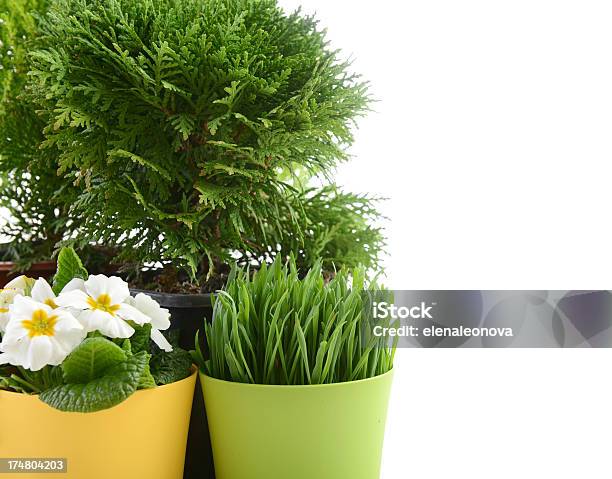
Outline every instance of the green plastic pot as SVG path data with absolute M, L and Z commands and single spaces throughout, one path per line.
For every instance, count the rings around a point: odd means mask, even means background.
M 380 465 L 387 410 L 393 372 L 364 380 L 326 385 L 280 386 L 244 384 L 219 380 L 200 374 L 208 420 L 217 479 L 379 479 Z

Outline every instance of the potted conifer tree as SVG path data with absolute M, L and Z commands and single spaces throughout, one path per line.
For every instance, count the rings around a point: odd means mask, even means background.
M 206 356 L 197 350 L 194 356 L 202 369 L 201 380 L 209 423 L 217 479 L 339 479 L 378 479 L 386 413 L 392 377 L 394 345 L 389 345 L 386 338 L 373 335 L 371 317 L 366 311 L 369 295 L 363 269 L 356 270 L 351 277 L 343 271 L 326 284 L 318 264 L 301 280 L 294 262 L 284 266 L 278 258 L 271 267 L 264 266 L 252 275 L 245 270 L 237 271 L 225 290 L 216 295 L 212 324 L 205 325 L 209 351 Z
M 337 164 L 347 159 L 346 147 L 352 143 L 352 125 L 368 108 L 367 86 L 329 46 L 324 32 L 313 18 L 298 13 L 286 14 L 274 0 L 141 0 L 55 0 L 40 25 L 39 45 L 32 53 L 31 90 L 40 110 L 48 120 L 45 146 L 59 150 L 59 172 L 79 188 L 70 212 L 81 220 L 70 239 L 77 249 L 93 242 L 116 248 L 126 270 L 131 266 L 141 287 L 161 293 L 156 297 L 164 306 L 174 308 L 190 339 L 203 311 L 187 312 L 210 304 L 210 292 L 223 286 L 231 262 L 260 263 L 293 253 L 301 267 L 311 266 L 314 257 L 323 257 L 327 270 L 362 263 L 375 268 L 384 244 L 381 231 L 374 221 L 378 215 L 373 200 L 343 192 L 331 183 L 322 190 L 309 190 L 309 179 L 329 175 Z

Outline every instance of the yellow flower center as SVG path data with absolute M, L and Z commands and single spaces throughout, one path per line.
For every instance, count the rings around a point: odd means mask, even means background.
M 109 313 L 114 316 L 116 311 L 120 308 L 120 305 L 112 305 L 110 296 L 106 294 L 102 294 L 96 299 L 90 297 L 86 298 L 88 303 L 91 308 L 103 311 Z
M 41 309 L 34 311 L 31 320 L 26 320 L 22 321 L 22 325 L 28 332 L 29 337 L 32 338 L 38 336 L 55 336 L 55 326 L 57 322 L 57 316 L 49 316 L 46 311 Z
M 9 309 L 8 308 L 0 307 L 0 314 L 9 312 Z
M 45 304 L 49 306 L 54 309 L 58 308 L 57 304 L 55 302 L 52 298 L 48 298 L 44 300 L 44 304 Z

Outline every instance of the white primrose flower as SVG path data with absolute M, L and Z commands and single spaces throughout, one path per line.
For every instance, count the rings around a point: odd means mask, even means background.
M 151 338 L 159 348 L 167 352 L 171 352 L 173 348 L 161 331 L 166 330 L 171 326 L 169 310 L 161 307 L 158 302 L 149 296 L 143 293 L 138 293 L 135 297 L 128 300 L 131 305 L 150 318 L 152 327 L 151 332 Z
M 119 277 L 108 277 L 104 275 L 91 275 L 86 281 L 75 279 L 69 283 L 54 301 L 58 306 L 78 311 L 77 317 L 87 332 L 98 331 L 109 338 L 129 338 L 135 333 L 134 329 L 127 321 L 132 321 L 138 325 L 142 325 L 151 322 L 150 318 L 131 305 L 126 302 L 130 297 L 128 284 Z
M 24 295 L 28 295 L 35 282 L 33 278 L 28 277 L 24 275 L 22 275 L 15 278 L 5 285 L 3 289 L 16 289 L 24 291 Z
M 36 301 L 47 305 L 54 309 L 59 307 L 58 306 L 55 301 L 56 299 L 56 295 L 47 281 L 43 278 L 39 278 L 34 284 L 31 290 L 30 296 Z
M 15 297 L 23 294 L 23 291 L 15 289 L 9 289 L 5 288 L 0 290 L 0 332 L 4 332 L 9 319 L 9 308 L 10 304 L 12 304 Z
M 9 307 L 13 302 L 14 298 L 18 295 L 25 295 L 31 288 L 34 280 L 22 275 L 7 283 L 4 288 L 0 289 L 0 332 L 4 332 L 9 319 Z
M 9 307 L 9 320 L 0 347 L 0 364 L 9 363 L 16 366 L 20 366 L 33 371 L 37 371 L 48 365 L 58 366 L 79 345 L 86 335 L 84 328 L 69 312 L 61 309 L 54 309 L 48 305 L 37 301 L 29 297 L 18 295 Z

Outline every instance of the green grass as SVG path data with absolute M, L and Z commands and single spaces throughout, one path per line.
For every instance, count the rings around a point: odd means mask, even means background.
M 327 384 L 364 379 L 383 374 L 392 368 L 395 346 L 388 345 L 387 338 L 373 337 L 365 308 L 370 298 L 368 292 L 376 290 L 376 284 L 367 284 L 365 271 L 360 267 L 351 273 L 340 270 L 329 283 L 325 282 L 318 264 L 301 278 L 293 260 L 284 265 L 278 258 L 271 266 L 265 265 L 253 274 L 246 269 L 234 269 L 225 291 L 215 295 L 213 319 L 205 328 L 209 351 L 207 360 L 198 346 L 193 355 L 204 373 L 217 379 L 245 383 L 286 385 Z

